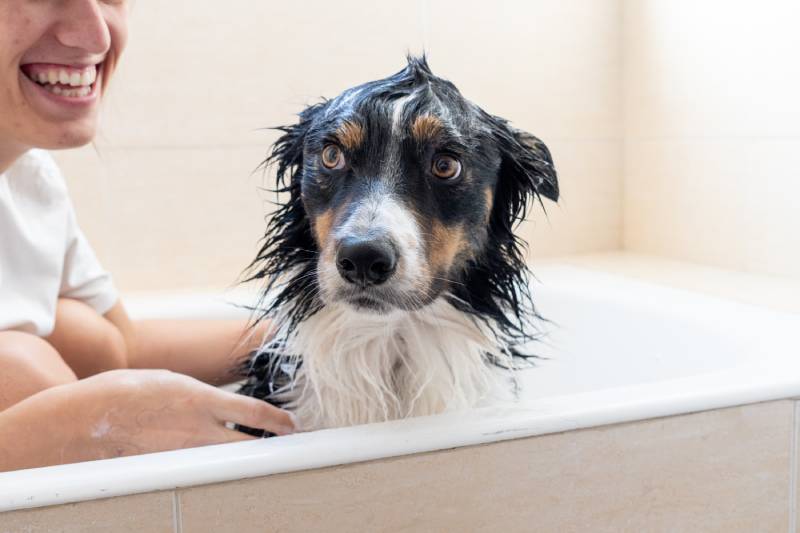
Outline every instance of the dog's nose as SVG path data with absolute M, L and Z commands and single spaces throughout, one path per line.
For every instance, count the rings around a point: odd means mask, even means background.
M 337 253 L 337 267 L 340 274 L 346 281 L 363 287 L 382 284 L 390 278 L 396 269 L 397 258 L 394 248 L 389 241 L 357 238 L 344 238 L 340 244 Z

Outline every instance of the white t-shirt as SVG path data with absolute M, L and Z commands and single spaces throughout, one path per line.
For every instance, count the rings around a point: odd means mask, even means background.
M 118 295 L 110 276 L 102 267 L 77 223 L 64 180 L 56 164 L 47 152 L 40 150 L 30 150 L 15 161 L 7 171 L 0 175 L 0 330 L 18 330 L 45 337 L 53 331 L 57 298 L 64 297 L 79 300 L 89 305 L 100 314 L 107 312 L 117 301 Z

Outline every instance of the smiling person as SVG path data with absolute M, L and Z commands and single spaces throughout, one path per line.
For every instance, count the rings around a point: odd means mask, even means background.
M 237 321 L 130 321 L 109 275 L 100 264 L 76 221 L 63 178 L 47 151 L 86 145 L 94 137 L 101 102 L 127 40 L 127 4 L 124 0 L 3 0 L 0 4 L 0 471 L 240 440 L 250 438 L 225 426 L 227 422 L 238 423 L 283 434 L 294 430 L 288 414 L 261 401 L 223 391 L 211 386 L 233 381 L 235 364 L 254 347 L 264 331 L 248 332 L 246 323 Z

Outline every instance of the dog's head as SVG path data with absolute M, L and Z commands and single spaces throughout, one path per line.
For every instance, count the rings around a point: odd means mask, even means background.
M 261 268 L 255 277 L 279 278 L 293 272 L 277 301 L 300 300 L 306 312 L 328 304 L 342 304 L 364 312 L 382 313 L 420 308 L 446 293 L 477 314 L 502 313 L 505 307 L 517 312 L 516 284 L 525 266 L 512 227 L 523 217 L 530 200 L 538 195 L 557 200 L 558 184 L 549 151 L 541 141 L 467 101 L 453 84 L 432 74 L 424 58 L 410 58 L 407 67 L 393 76 L 349 89 L 337 97 L 306 108 L 296 125 L 285 127 L 268 161 L 277 163 L 279 182 L 291 196 L 270 223 L 264 247 L 254 263 Z

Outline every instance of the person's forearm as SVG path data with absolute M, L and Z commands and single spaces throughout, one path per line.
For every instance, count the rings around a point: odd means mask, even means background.
M 75 429 L 76 422 L 71 415 L 67 387 L 73 387 L 77 384 L 68 384 L 42 391 L 16 404 L 0 413 L 0 472 L 80 461 L 88 458 L 87 454 L 92 452 L 75 441 Z
M 265 325 L 260 325 L 253 329 L 248 328 L 247 322 L 239 320 L 146 320 L 134 322 L 134 331 L 136 339 L 136 350 L 129 354 L 130 368 L 163 368 L 186 374 L 211 384 L 222 384 L 232 382 L 239 378 L 239 369 L 248 354 L 260 345 L 263 340 Z
M 207 383 L 218 385 L 232 382 L 239 378 L 239 369 L 248 354 L 260 345 L 267 330 L 267 323 L 263 322 L 252 329 L 245 320 L 153 320 L 131 321 L 120 301 L 103 316 L 118 328 L 124 338 L 127 349 L 127 367 L 134 369 L 165 369 L 189 375 Z

